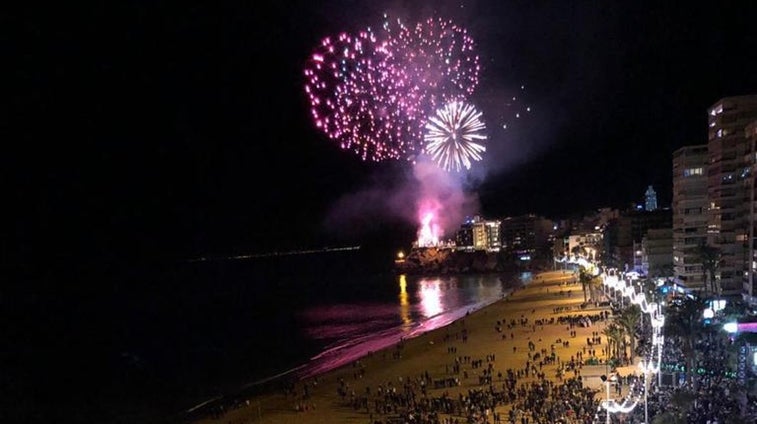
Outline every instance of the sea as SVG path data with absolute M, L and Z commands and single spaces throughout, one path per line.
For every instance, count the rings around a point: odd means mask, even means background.
M 217 403 L 271 389 L 284 381 L 310 377 L 351 362 L 367 354 L 446 325 L 468 313 L 495 302 L 530 280 L 530 273 L 413 276 L 394 273 L 391 252 L 384 258 L 358 248 L 348 248 L 274 254 L 192 259 L 80 275 L 89 283 L 71 287 L 49 287 L 45 294 L 22 288 L 3 292 L 3 312 L 16 323 L 5 332 L 6 347 L 0 353 L 6 368 L 1 378 L 0 422 L 187 423 Z M 94 286 L 92 279 L 102 279 Z

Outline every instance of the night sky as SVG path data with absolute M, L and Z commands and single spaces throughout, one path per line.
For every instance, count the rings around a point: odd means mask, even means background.
M 477 210 L 491 218 L 534 212 L 554 219 L 604 206 L 622 207 L 640 200 L 648 184 L 654 185 L 662 206 L 671 203 L 671 153 L 680 146 L 706 143 L 706 109 L 721 97 L 757 93 L 757 2 L 674 2 L 494 1 L 251 1 L 189 2 L 144 1 L 109 2 L 87 7 L 20 11 L 8 17 L 20 30 L 12 45 L 9 65 L 14 88 L 6 120 L 14 130 L 6 138 L 3 173 L 6 212 L 11 214 L 2 231 L 5 264 L 41 261 L 111 261 L 156 260 L 368 243 L 372 238 L 387 246 L 410 245 L 416 226 L 381 203 L 382 194 L 403 187 L 412 170 L 408 162 L 365 163 L 318 132 L 310 120 L 302 70 L 314 46 L 324 37 L 380 24 L 384 10 L 411 21 L 433 16 L 452 19 L 475 39 L 482 66 L 479 87 L 473 96 L 491 130 L 487 155 L 464 180 L 465 191 L 477 198 Z M 338 223 L 345 199 L 367 199 L 358 211 Z M 533 109 L 516 121 L 511 115 L 526 106 Z M 516 105 L 505 106 L 513 92 L 519 97 Z M 369 190 L 378 195 L 360 197 Z

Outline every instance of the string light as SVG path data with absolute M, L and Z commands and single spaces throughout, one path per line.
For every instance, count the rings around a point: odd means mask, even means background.
M 639 363 L 639 369 L 644 374 L 645 382 L 649 375 L 659 373 L 662 357 L 662 351 L 664 344 L 664 337 L 662 333 L 665 318 L 660 304 L 648 300 L 645 293 L 637 291 L 637 287 L 634 283 L 638 278 L 636 273 L 621 273 L 621 277 L 616 272 L 608 273 L 600 272 L 599 267 L 587 259 L 581 256 L 567 256 L 556 261 L 576 264 L 585 268 L 594 276 L 601 276 L 603 285 L 619 293 L 633 304 L 639 306 L 640 310 L 649 317 L 649 322 L 652 330 L 651 341 L 652 347 L 648 353 L 647 358 Z M 621 403 L 609 399 L 600 403 L 600 409 L 603 408 L 610 413 L 629 413 L 636 407 L 641 399 L 641 394 L 637 393 L 635 382 L 630 388 L 628 397 Z M 647 387 L 644 387 L 642 393 L 646 396 Z

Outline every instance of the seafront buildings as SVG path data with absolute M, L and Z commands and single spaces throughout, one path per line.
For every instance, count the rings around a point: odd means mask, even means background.
M 696 290 L 704 290 L 703 264 L 699 252 L 699 247 L 707 244 L 707 212 L 708 208 L 706 167 L 708 162 L 708 154 L 707 145 L 694 145 L 680 148 L 673 153 L 673 198 L 672 202 L 673 216 L 673 267 L 674 274 L 680 282 L 689 288 Z
M 747 255 L 753 250 L 753 241 L 750 237 L 754 221 L 753 190 L 755 174 L 751 172 L 754 161 L 754 147 L 746 133 L 746 128 L 757 120 L 757 95 L 722 98 L 709 108 L 708 133 L 707 195 L 708 199 L 708 210 L 707 243 L 718 251 L 719 258 L 715 272 L 715 284 L 712 289 L 718 295 L 729 297 L 741 295 L 748 299 L 753 299 L 753 285 L 750 279 L 756 267 Z
M 554 237 L 554 224 L 552 220 L 533 214 L 521 215 L 523 216 L 507 217 L 501 221 L 502 245 L 503 249 L 510 257 L 516 260 L 525 262 L 530 261 L 544 252 L 544 250 L 550 246 Z
M 625 210 L 605 208 L 582 218 L 557 222 L 533 215 L 487 219 L 477 216 L 462 223 L 454 238 L 453 249 L 460 251 L 481 251 L 501 253 L 508 259 L 528 264 L 534 256 L 561 257 L 579 253 L 599 261 L 606 266 L 669 279 L 688 289 L 723 298 L 741 298 L 757 306 L 757 186 L 757 94 L 721 98 L 705 111 L 708 127 L 706 143 L 688 145 L 675 150 L 672 155 L 672 201 L 669 208 L 660 203 L 653 185 L 645 185 L 642 199 Z
M 455 237 L 455 241 L 457 250 L 470 251 L 480 251 L 497 252 L 501 247 L 500 220 L 487 220 L 478 215 L 467 219 L 460 227 Z

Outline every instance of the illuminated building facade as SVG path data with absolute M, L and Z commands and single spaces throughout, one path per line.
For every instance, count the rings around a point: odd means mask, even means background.
M 651 185 L 647 189 L 645 193 L 645 211 L 653 211 L 657 209 L 657 195 L 655 191 Z
M 456 245 L 458 250 L 481 251 L 499 251 L 501 247 L 500 228 L 501 222 L 497 220 L 484 220 L 481 216 L 476 216 L 466 220 L 461 226 L 456 235 Z
M 515 217 L 508 217 L 501 222 L 501 232 L 502 248 L 516 259 L 524 261 L 528 261 L 537 256 L 537 252 L 544 251 L 544 256 L 548 257 L 552 254 L 548 247 L 551 245 L 554 228 L 554 222 L 545 218 L 531 214 Z
M 635 271 L 640 272 L 643 260 L 643 255 L 641 241 L 649 229 L 667 229 L 672 228 L 672 211 L 668 208 L 659 208 L 653 211 L 637 210 L 629 210 L 622 212 L 618 218 L 609 224 L 604 236 L 612 238 L 613 242 L 609 265 L 615 266 L 625 271 Z
M 673 200 L 672 204 L 673 216 L 673 272 L 677 281 L 690 289 L 698 290 L 703 289 L 705 285 L 702 262 L 698 251 L 700 246 L 706 243 L 707 235 L 707 172 L 708 154 L 707 145 L 695 145 L 682 147 L 673 153 Z
M 747 248 L 747 260 L 743 289 L 743 295 L 744 299 L 753 304 L 757 304 L 757 294 L 755 288 L 757 280 L 757 208 L 755 204 L 757 197 L 755 182 L 755 178 L 757 178 L 757 119 L 746 126 L 745 133 L 746 141 L 749 147 L 749 152 L 746 157 L 745 178 L 745 185 L 748 195 L 748 202 L 745 207 L 744 215 L 747 219 L 748 238 L 749 242 Z
M 715 291 L 724 296 L 736 296 L 752 290 L 748 279 L 751 278 L 749 253 L 753 251 L 752 243 L 749 239 L 752 232 L 749 223 L 754 221 L 752 199 L 753 176 L 751 172 L 753 160 L 752 147 L 746 136 L 746 127 L 757 119 L 757 95 L 722 98 L 708 110 L 708 153 L 709 159 L 707 175 L 708 207 L 708 244 L 718 249 L 720 254 L 720 259 L 715 278 L 716 284 Z
M 650 229 L 642 239 L 641 246 L 642 255 L 641 272 L 645 275 L 652 277 L 668 277 L 672 275 L 673 271 L 671 266 L 672 262 L 673 242 L 673 228 L 664 228 L 662 229 Z

